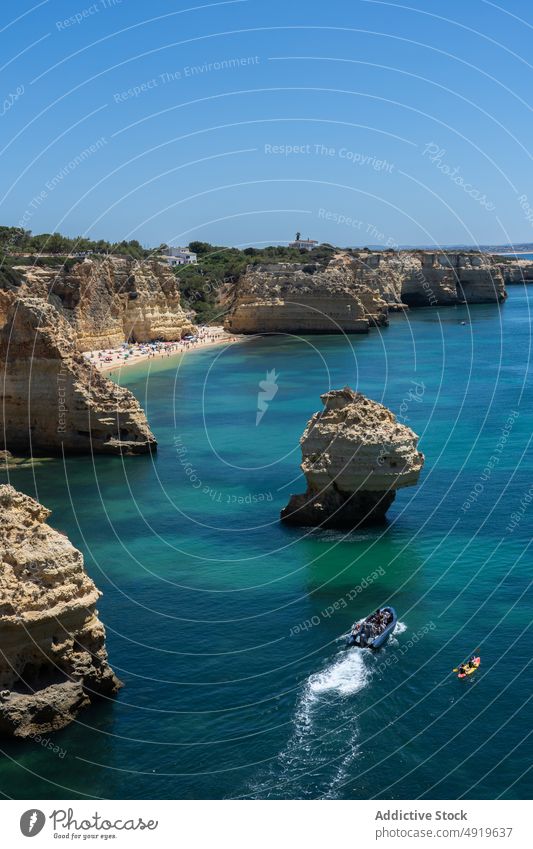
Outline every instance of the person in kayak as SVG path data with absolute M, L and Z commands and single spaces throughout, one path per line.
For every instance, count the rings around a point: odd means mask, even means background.
M 457 671 L 459 675 L 465 676 L 468 674 L 469 670 L 476 669 L 478 664 L 475 662 L 477 657 L 473 656 L 467 661 L 461 664 Z

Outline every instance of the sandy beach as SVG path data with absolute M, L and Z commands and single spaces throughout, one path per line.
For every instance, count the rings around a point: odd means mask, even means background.
M 227 333 L 222 326 L 208 326 L 199 328 L 197 335 L 179 341 L 165 342 L 135 343 L 124 343 L 116 348 L 84 352 L 83 356 L 96 368 L 103 373 L 108 373 L 137 364 L 145 360 L 153 359 L 154 360 L 172 356 L 180 353 L 185 354 L 189 352 L 216 345 L 234 343 L 241 341 L 242 337 Z

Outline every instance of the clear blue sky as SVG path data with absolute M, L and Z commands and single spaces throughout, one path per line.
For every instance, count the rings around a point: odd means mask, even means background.
M 192 239 L 238 245 L 288 242 L 295 233 L 340 245 L 490 243 L 533 241 L 531 142 L 533 131 L 533 9 L 527 0 L 468 0 L 394 2 L 270 0 L 212 3 L 117 0 L 52 0 L 34 3 L 2 4 L 1 222 L 41 232 L 56 231 L 107 239 L 138 238 L 143 244 L 186 243 Z

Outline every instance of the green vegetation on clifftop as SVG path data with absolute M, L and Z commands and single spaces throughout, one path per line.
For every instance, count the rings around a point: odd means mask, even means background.
M 226 308 L 225 301 L 229 288 L 245 271 L 247 266 L 268 263 L 299 263 L 326 264 L 335 250 L 331 246 L 322 245 L 309 252 L 283 246 L 271 246 L 260 248 L 249 247 L 242 249 L 214 245 L 200 241 L 194 241 L 189 244 L 189 249 L 197 254 L 198 264 L 184 266 L 176 266 L 173 270 L 177 278 L 184 306 L 195 311 L 198 323 L 220 323 Z M 17 227 L 0 226 L 0 257 L 1 269 L 0 288 L 10 288 L 19 283 L 22 277 L 12 266 L 31 266 L 69 269 L 86 256 L 93 260 L 109 255 L 139 260 L 163 257 L 169 248 L 164 243 L 153 249 L 144 248 L 137 240 L 114 242 L 103 240 L 93 240 L 83 237 L 70 238 L 58 233 L 33 235 L 30 231 Z
M 263 248 L 255 248 L 251 247 L 242 249 L 214 246 L 206 242 L 192 241 L 188 247 L 197 254 L 198 261 L 197 265 L 179 266 L 175 269 L 184 305 L 196 311 L 198 323 L 207 322 L 220 323 L 225 310 L 223 300 L 229 286 L 237 281 L 245 271 L 247 266 L 269 263 L 327 263 L 334 251 L 332 247 L 323 244 L 310 252 L 282 246 L 270 246 Z

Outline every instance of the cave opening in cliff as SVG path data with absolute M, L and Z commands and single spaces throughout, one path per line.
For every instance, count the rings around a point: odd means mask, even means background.
M 26 663 L 19 675 L 13 686 L 14 690 L 20 693 L 30 693 L 38 691 L 55 684 L 61 683 L 68 680 L 66 674 L 52 662 L 43 658 L 43 662 L 33 661 Z
M 430 303 L 427 296 L 424 292 L 406 292 L 402 290 L 401 297 L 402 302 L 410 308 L 418 308 L 422 307 L 435 306 L 435 304 Z

